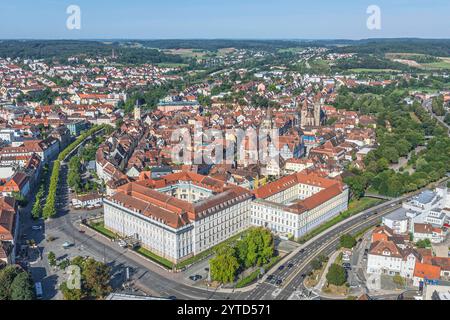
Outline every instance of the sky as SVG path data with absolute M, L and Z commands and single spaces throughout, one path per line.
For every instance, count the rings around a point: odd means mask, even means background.
M 247 39 L 354 39 L 410 37 L 433 38 L 450 38 L 450 0 L 244 0 L 56 0 L 0 0 L 0 39 L 202 39 L 206 38 Z M 80 29 L 68 30 L 66 23 L 69 16 L 66 11 L 69 5 L 77 5 L 81 11 Z M 366 11 L 370 5 L 377 5 L 380 9 L 380 29 L 369 29 L 366 23 L 370 15 Z

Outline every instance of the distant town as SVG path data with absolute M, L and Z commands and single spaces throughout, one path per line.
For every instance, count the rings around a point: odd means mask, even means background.
M 263 300 L 450 300 L 450 136 L 450 75 L 449 40 L 411 40 L 409 52 L 402 41 L 332 42 L 197 40 L 157 42 L 129 41 L 109 43 L 97 41 L 42 41 L 37 51 L 35 41 L 0 41 L 0 277 L 0 300 L 71 300 L 94 299 L 119 300 L 202 300 L 206 299 Z M 429 51 L 431 41 L 439 55 Z

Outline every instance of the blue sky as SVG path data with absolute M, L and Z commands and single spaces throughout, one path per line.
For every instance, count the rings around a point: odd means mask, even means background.
M 197 38 L 314 39 L 351 39 L 392 37 L 450 38 L 450 0 L 268 0 L 80 0 L 0 0 L 0 39 L 20 38 L 55 39 L 76 39 L 123 38 L 140 39 Z M 72 4 L 78 5 L 81 10 L 81 30 L 67 30 L 66 25 L 67 16 L 66 8 Z M 381 8 L 381 30 L 369 30 L 366 26 L 367 17 L 366 8 L 373 3 Z

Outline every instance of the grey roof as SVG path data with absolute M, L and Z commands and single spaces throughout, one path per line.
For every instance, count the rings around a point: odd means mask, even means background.
M 400 208 L 389 214 L 384 217 L 386 219 L 398 221 L 401 220 L 405 220 L 409 218 L 406 215 L 407 210 L 403 208 Z
M 425 190 L 418 195 L 417 200 L 419 202 L 423 204 L 426 204 L 431 202 L 436 195 L 436 193 L 430 190 Z

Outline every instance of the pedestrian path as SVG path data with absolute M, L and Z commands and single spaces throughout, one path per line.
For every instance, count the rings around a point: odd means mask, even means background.
M 325 285 L 326 281 L 326 274 L 327 274 L 330 267 L 336 260 L 338 256 L 341 251 L 339 250 L 332 254 L 327 262 L 327 263 L 319 281 L 315 287 L 314 288 L 317 292 L 321 292 L 324 285 Z

